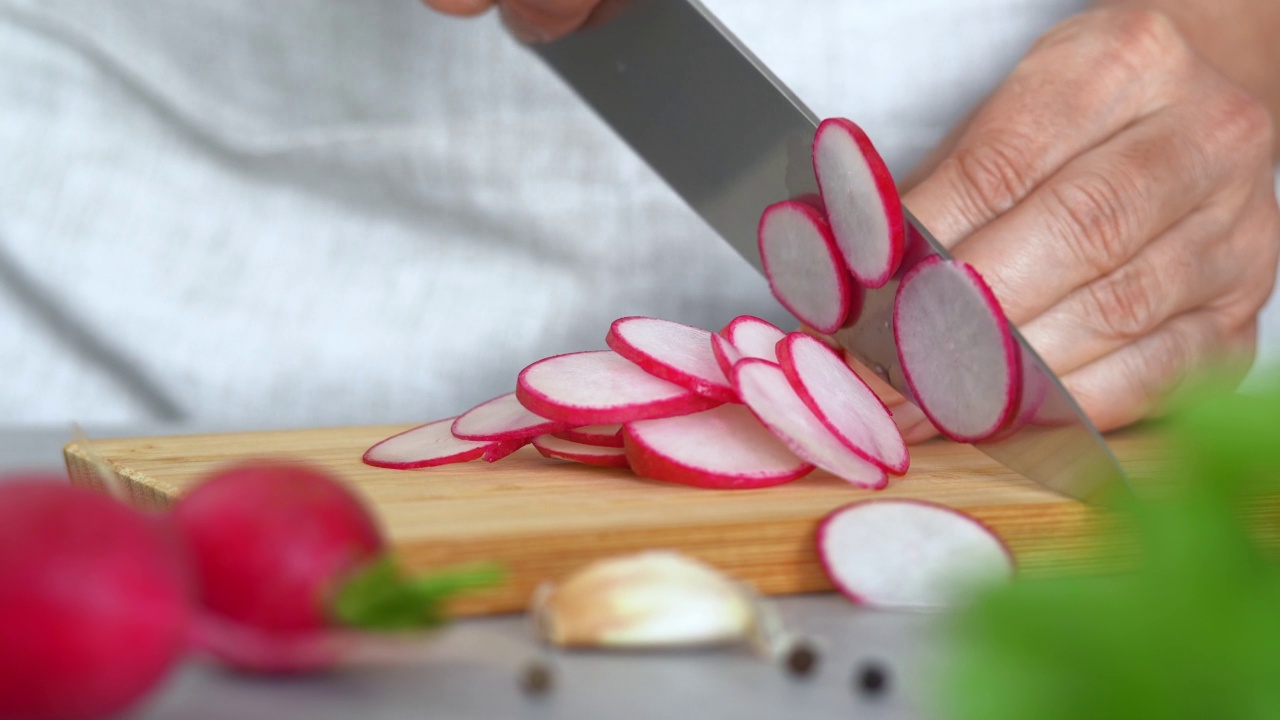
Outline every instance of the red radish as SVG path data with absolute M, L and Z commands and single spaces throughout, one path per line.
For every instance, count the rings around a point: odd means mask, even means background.
M 576 428 L 570 428 L 558 433 L 552 433 L 557 437 L 578 443 L 603 447 L 623 448 L 622 429 L 622 424 L 608 424 L 606 425 L 592 425 Z
M 942 434 L 961 442 L 976 442 L 991 436 L 1010 420 L 1017 409 L 1021 386 L 1019 346 L 1015 341 L 1001 307 L 979 274 L 969 265 L 935 256 L 927 258 L 906 274 L 896 292 L 894 308 L 894 333 L 903 374 L 919 407 Z
M 885 405 L 863 380 L 833 351 L 821 341 L 803 333 L 792 333 L 777 345 L 780 365 L 796 392 L 824 426 L 858 455 L 894 473 L 903 474 L 909 465 L 909 454 L 901 433 Z
M 866 289 L 855 280 L 851 280 L 851 297 L 849 309 L 841 328 L 849 328 L 856 324 L 861 317 L 865 302 L 866 294 Z
M 719 334 L 712 334 L 710 338 L 713 355 L 726 377 L 732 376 L 732 366 L 745 356 L 727 340 Z
M 986 440 L 991 441 L 1006 439 L 1028 424 L 1043 419 L 1046 402 L 1049 400 L 1052 380 L 1034 361 L 1027 350 L 1020 347 L 1020 365 L 1022 382 L 1017 410 L 1009 422 Z
M 720 334 L 745 357 L 753 357 L 776 362 L 777 358 L 775 349 L 778 342 L 784 338 L 786 333 L 769 322 L 753 316 L 745 315 L 734 319 L 721 330 Z
M 549 420 L 531 412 L 521 405 L 513 392 L 489 400 L 458 416 L 453 422 L 451 428 L 452 434 L 459 439 L 478 441 L 524 441 L 537 435 L 561 431 L 567 427 L 564 423 Z
M 952 508 L 916 500 L 875 499 L 857 502 L 838 509 L 826 517 L 818 529 L 818 550 L 827 575 L 838 590 L 855 603 L 884 608 L 937 608 L 952 605 L 975 585 L 1009 579 L 1014 571 L 1014 557 L 996 534 L 979 521 Z
M 862 458 L 831 432 L 804 403 L 778 365 L 764 360 L 748 358 L 740 361 L 734 366 L 733 382 L 743 402 L 791 451 L 801 458 L 855 485 L 875 489 L 883 488 L 888 482 L 884 469 Z
M 710 408 L 720 403 L 650 374 L 614 351 L 587 351 L 556 356 L 536 362 L 522 370 L 518 378 L 517 395 L 521 403 L 537 414 L 575 425 L 621 423 L 633 420 L 691 413 Z
M 210 613 L 231 622 L 240 623 L 268 635 L 286 638 L 316 632 L 330 626 L 329 603 L 348 575 L 382 555 L 386 550 L 376 522 L 361 502 L 336 479 L 317 468 L 284 462 L 243 463 L 217 472 L 177 502 L 171 514 L 188 541 L 201 588 L 201 605 Z M 305 668 L 249 668 L 280 670 Z
M 622 448 L 583 444 L 550 435 L 534 437 L 532 444 L 544 457 L 571 461 L 591 465 L 620 468 L 629 467 L 625 452 Z
M 827 221 L 811 205 L 796 201 L 785 201 L 769 206 L 763 213 L 758 228 L 758 248 L 771 289 L 777 300 L 802 322 L 823 333 L 831 333 L 843 326 L 852 306 L 853 292 L 849 274 Z
M 859 282 L 871 288 L 881 287 L 891 278 L 901 262 L 904 250 L 904 217 L 899 197 L 892 175 L 867 136 L 856 124 L 844 118 L 832 118 L 823 121 L 818 127 L 813 144 L 813 163 L 833 235 L 849 269 Z
M 712 352 L 709 332 L 670 321 L 644 317 L 624 317 L 613 322 L 606 337 L 606 344 L 616 352 L 651 374 L 711 399 L 722 401 L 736 401 L 736 395 Z
M 0 484 L 0 717 L 36 720 L 74 720 L 112 716 L 136 704 L 165 678 L 184 650 L 189 629 L 191 593 L 176 537 L 161 520 L 140 513 L 104 495 L 68 485 L 64 477 L 12 477 Z
M 319 630 L 307 633 L 284 635 L 266 632 L 247 624 L 236 622 L 214 614 L 203 613 L 196 619 L 192 641 L 195 647 L 235 668 L 270 674 L 296 673 L 302 670 L 329 669 L 339 665 L 377 665 L 416 660 L 422 656 L 426 636 L 423 631 L 377 632 L 341 628 Z
M 742 489 L 768 487 L 792 481 L 810 472 L 813 466 L 796 457 L 742 405 L 732 404 L 689 415 L 631 422 L 624 426 L 627 456 L 634 471 L 644 477 L 702 487 L 722 489 Z
M 381 441 L 367 450 L 363 457 L 364 463 L 377 467 L 397 469 L 416 469 L 469 461 L 480 458 L 492 463 L 525 445 L 525 440 L 477 441 L 458 439 L 451 431 L 455 418 L 447 418 L 415 427 Z

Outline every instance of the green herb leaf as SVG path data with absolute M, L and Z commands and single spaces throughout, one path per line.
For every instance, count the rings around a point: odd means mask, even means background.
M 452 597 L 469 590 L 486 588 L 501 583 L 504 574 L 501 568 L 492 564 L 480 564 L 448 568 L 420 577 L 405 577 L 392 557 L 384 556 L 350 577 L 335 596 L 331 605 L 331 614 L 344 626 L 378 630 L 396 630 L 434 627 L 446 623 L 445 602 Z

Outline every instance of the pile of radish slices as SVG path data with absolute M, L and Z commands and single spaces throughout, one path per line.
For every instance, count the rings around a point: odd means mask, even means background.
M 890 473 L 902 474 L 910 464 L 907 448 L 887 408 L 835 351 L 811 335 L 785 332 L 760 318 L 742 315 L 716 334 L 662 319 L 625 317 L 613 322 L 605 339 L 611 350 L 570 353 L 537 361 L 519 373 L 516 391 L 485 402 L 455 418 L 428 423 L 382 441 L 365 452 L 365 463 L 386 468 L 423 468 L 478 459 L 495 462 L 529 443 L 546 457 L 611 467 L 628 467 L 642 477 L 702 487 L 728 489 L 760 488 L 792 481 L 819 467 L 862 488 L 882 488 Z

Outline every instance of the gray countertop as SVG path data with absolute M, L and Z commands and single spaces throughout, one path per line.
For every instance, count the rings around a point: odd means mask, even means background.
M 319 677 L 267 679 L 233 675 L 193 662 L 182 667 L 161 691 L 139 710 L 137 718 L 197 720 L 267 718 L 391 720 L 405 718 L 659 718 L 691 716 L 743 720 L 758 718 L 920 718 L 930 668 L 941 655 L 930 615 L 875 612 L 858 609 L 832 593 L 778 598 L 775 603 L 787 629 L 815 639 L 821 660 L 809 677 L 798 678 L 742 649 L 654 654 L 565 653 L 541 648 L 523 617 L 508 616 L 460 621 L 438 635 L 419 660 L 395 666 L 349 669 Z M 61 447 L 69 437 L 68 429 L 0 428 L 0 473 L 23 468 L 61 471 Z M 521 669 L 538 657 L 552 669 L 553 685 L 548 693 L 534 696 L 521 692 Z M 884 667 L 889 681 L 884 692 L 869 696 L 856 690 L 854 679 L 868 662 Z M 126 431 L 87 427 L 90 436 L 161 434 L 164 428 L 142 428 Z

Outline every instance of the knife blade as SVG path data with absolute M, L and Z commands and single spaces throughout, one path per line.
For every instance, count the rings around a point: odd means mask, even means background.
M 533 46 L 533 50 L 718 233 L 763 273 L 755 231 L 762 211 L 771 203 L 818 192 L 809 152 L 819 118 L 697 0 L 613 0 L 607 18 L 555 42 Z M 1001 464 L 1052 490 L 1082 500 L 1095 499 L 1114 484 L 1127 482 L 1121 467 L 1100 434 L 1054 374 L 1015 330 L 1022 355 L 1024 396 L 1034 396 L 1038 406 L 1027 409 L 1022 426 L 998 439 L 974 445 Z M 859 321 L 835 337 L 850 353 L 909 399 L 911 394 L 901 370 L 892 330 L 891 314 L 897 279 L 867 293 Z M 909 241 L 925 244 L 894 276 L 900 279 L 910 264 L 930 255 L 951 256 L 905 207 Z

